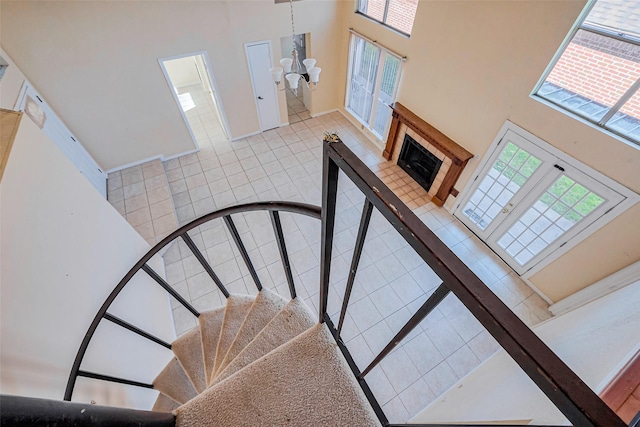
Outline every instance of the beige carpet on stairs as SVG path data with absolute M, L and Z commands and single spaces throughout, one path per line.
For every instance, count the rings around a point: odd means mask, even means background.
M 217 348 L 212 378 L 215 374 L 241 326 L 253 303 L 256 298 L 246 295 L 232 295 L 227 300 L 223 323 Z
M 161 393 L 159 393 L 158 397 L 151 411 L 166 412 L 171 412 L 179 407 L 180 405 L 179 403 Z
M 153 382 L 154 389 L 157 390 L 179 403 L 183 403 L 198 395 L 193 385 L 187 376 L 182 367 L 176 358 L 173 358 L 160 373 Z
M 313 426 L 320 425 L 343 426 L 379 426 L 379 422 L 327 328 L 325 324 L 319 324 L 239 371 L 225 380 L 211 387 L 176 410 L 178 427 L 214 426 Z
M 301 299 L 297 298 L 290 301 L 238 355 L 233 360 L 229 365 L 225 368 L 213 379 L 212 384 L 215 384 L 230 376 L 264 355 L 297 336 L 313 326 L 317 321 L 305 304 Z
M 260 332 L 288 303 L 282 297 L 266 289 L 262 289 L 258 294 L 236 336 L 228 351 L 219 366 L 217 372 L 220 373 Z
M 198 318 L 200 331 L 207 331 L 207 333 L 201 336 L 203 353 L 205 376 L 206 374 L 206 383 L 209 384 L 213 372 L 218 344 L 226 307 L 224 306 L 213 310 L 202 312 Z M 233 295 L 228 298 L 233 298 Z
M 181 336 L 172 343 L 172 349 L 178 360 L 198 393 L 202 392 L 206 388 L 206 384 L 202 346 L 200 328 L 196 327 Z

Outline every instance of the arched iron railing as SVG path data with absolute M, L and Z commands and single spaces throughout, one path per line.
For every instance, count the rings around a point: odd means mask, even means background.
M 63 400 L 70 402 L 78 376 L 147 388 L 153 388 L 152 384 L 81 370 L 81 365 L 95 331 L 103 320 L 109 321 L 166 348 L 171 349 L 171 344 L 109 313 L 108 310 L 116 298 L 140 269 L 148 275 L 192 314 L 197 317 L 201 314 L 154 270 L 147 264 L 150 259 L 171 243 L 178 239 L 182 239 L 224 296 L 229 297 L 228 291 L 210 264 L 189 235 L 189 231 L 212 220 L 222 218 L 235 243 L 246 266 L 258 290 L 262 290 L 262 285 L 239 233 L 232 218 L 233 214 L 261 211 L 269 212 L 290 292 L 291 298 L 296 298 L 296 293 L 279 212 L 288 212 L 320 219 L 321 213 L 320 207 L 296 202 L 256 202 L 229 207 L 207 214 L 181 227 L 160 241 L 135 264 L 113 290 L 102 305 L 88 328 L 74 361 L 68 380 Z
M 330 135 L 324 145 L 322 210 L 318 207 L 305 204 L 289 202 L 267 202 L 246 204 L 227 208 L 208 214 L 180 228 L 153 247 L 127 274 L 111 293 L 93 320 L 83 340 L 73 365 L 65 393 L 65 400 L 71 400 L 76 379 L 80 376 L 151 388 L 152 385 L 80 370 L 81 363 L 94 333 L 103 318 L 169 349 L 171 345 L 132 325 L 110 314 L 107 310 L 132 277 L 140 270 L 144 271 L 196 317 L 200 314 L 146 263 L 169 243 L 179 238 L 183 240 L 225 296 L 229 293 L 188 234 L 189 230 L 217 218 L 223 219 L 258 289 L 263 288 L 233 221 L 231 215 L 245 212 L 265 210 L 269 211 L 291 296 L 295 298 L 296 293 L 286 248 L 279 212 L 285 211 L 322 219 L 321 231 L 319 321 L 326 323 L 383 426 L 400 426 L 389 422 L 365 380 L 366 375 L 408 335 L 448 294 L 453 293 L 574 426 L 625 427 L 624 422 L 465 265 L 361 160 L 334 135 Z M 381 213 L 432 270 L 442 279 L 442 283 L 367 367 L 361 373 L 340 336 L 372 212 L 374 207 Z M 343 172 L 364 194 L 365 200 L 337 328 L 327 311 L 339 172 Z

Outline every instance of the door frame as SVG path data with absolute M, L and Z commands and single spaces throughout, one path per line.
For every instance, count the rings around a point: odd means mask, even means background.
M 55 139 L 47 135 L 53 144 L 57 146 L 64 155 L 105 199 L 107 198 L 107 173 L 72 132 L 62 119 L 34 86 L 26 79 L 23 82 L 21 89 L 14 105 L 14 111 L 24 111 L 26 103 L 27 93 L 31 90 L 41 103 L 45 104 L 55 118 L 64 128 L 65 133 L 73 142 L 63 142 L 59 139 Z M 83 170 L 91 170 L 90 176 L 84 173 Z M 97 168 L 98 174 L 93 170 Z
M 570 156 L 517 125 L 507 120 L 503 125 L 462 190 L 450 212 L 458 219 L 463 215 L 461 211 L 464 202 L 471 196 L 471 192 L 475 187 L 476 182 L 489 166 L 489 161 L 498 148 L 501 148 L 500 143 L 505 136 L 510 131 L 527 140 L 542 150 L 557 158 L 561 161 L 583 173 L 623 196 L 623 200 L 611 208 L 598 218 L 574 235 L 564 244 L 554 250 L 519 277 L 526 281 L 544 268 L 563 255 L 637 203 L 640 199 L 639 195 L 621 184 Z M 480 239 L 487 247 L 493 251 L 481 237 Z
M 216 105 L 218 115 L 220 119 L 220 124 L 228 139 L 231 139 L 228 123 L 222 102 L 219 96 L 218 89 L 213 72 L 209 56 L 207 50 L 199 51 L 176 55 L 168 57 L 158 58 L 158 61 L 168 86 L 185 124 L 194 144 L 196 151 L 201 150 L 187 117 L 181 106 L 178 96 L 175 92 L 169 75 L 164 63 L 166 61 L 201 55 L 205 63 L 207 70 L 205 70 L 210 84 L 213 89 L 213 95 Z
M 253 93 L 253 98 L 259 122 L 260 131 L 268 130 L 273 128 L 266 128 L 262 122 L 262 118 L 259 112 L 259 108 L 253 76 L 251 70 L 248 48 L 256 45 L 267 44 L 269 49 L 270 66 L 273 67 L 273 55 L 272 40 L 263 40 L 261 41 L 257 41 L 244 43 L 244 48 L 251 85 Z M 278 127 L 282 125 L 282 121 L 280 111 L 280 97 L 276 85 L 273 83 L 272 88 L 277 103 Z M 286 85 L 286 81 L 282 83 Z M 283 78 L 284 80 L 284 73 Z

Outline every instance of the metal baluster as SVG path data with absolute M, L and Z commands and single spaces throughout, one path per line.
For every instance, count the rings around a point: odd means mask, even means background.
M 289 288 L 292 300 L 296 298 L 296 292 L 290 264 L 287 252 L 283 231 L 278 211 L 270 211 L 271 220 L 277 239 L 278 246 Z
M 321 244 L 319 310 L 319 322 L 322 323 L 325 321 L 324 315 L 327 310 L 332 249 L 333 243 L 338 185 L 338 176 L 339 170 L 338 166 L 330 157 L 328 153 L 331 148 L 331 142 L 324 140 L 323 173 L 322 210 L 321 219 L 322 223 L 321 230 Z
M 368 373 L 406 337 L 450 292 L 449 288 L 442 283 L 427 300 L 409 320 L 379 354 L 360 375 L 361 379 Z
M 150 267 L 146 263 L 140 268 L 144 271 L 161 286 L 182 305 L 194 315 L 194 316 L 199 317 L 201 314 L 161 277 Z
M 340 315 L 337 331 L 341 332 L 348 304 L 352 290 L 355 277 L 368 229 L 373 207 L 373 205 L 366 197 L 363 207 L 361 219 L 353 255 L 351 265 L 344 296 L 342 308 Z
M 109 313 L 105 313 L 104 318 L 143 337 L 167 348 L 170 349 L 172 348 L 171 344 L 170 344 L 159 338 L 158 338 L 151 334 Z
M 230 294 L 215 273 L 210 265 L 206 259 L 197 247 L 189 235 L 185 231 L 181 236 L 184 241 L 189 248 L 209 275 L 226 298 L 228 298 Z
M 225 223 L 230 232 L 251 275 L 258 290 L 258 291 L 262 291 L 262 286 L 256 271 L 251 261 L 249 256 L 232 219 L 230 215 L 228 215 L 223 217 Z

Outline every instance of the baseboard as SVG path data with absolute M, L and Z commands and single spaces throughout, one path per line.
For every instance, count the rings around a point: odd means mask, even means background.
M 164 161 L 170 160 L 181 157 L 187 155 L 196 153 L 200 151 L 199 147 L 198 149 L 194 149 L 190 150 L 184 152 L 169 156 L 165 157 L 162 157 L 161 160 Z
M 107 174 L 120 171 L 125 169 L 143 164 L 151 161 L 156 160 L 164 161 L 164 157 L 161 155 L 157 155 L 155 156 L 154 156 L 143 159 L 119 166 L 106 170 L 105 173 Z
M 231 141 L 235 141 L 248 137 L 256 135 L 262 133 L 262 131 L 256 131 L 254 132 L 248 133 L 243 135 L 234 137 L 229 140 Z
M 328 114 L 340 111 L 340 109 L 332 109 L 330 110 L 325 111 L 318 113 L 310 114 L 311 117 L 314 118 Z
M 565 298 L 550 306 L 550 311 L 555 315 L 562 314 L 577 308 L 617 290 L 637 281 L 640 280 L 640 260 L 630 265 L 579 291 Z
M 551 305 L 552 303 L 553 305 L 553 301 L 539 289 L 529 280 L 520 276 L 520 279 L 524 282 L 537 294 L 546 302 Z M 489 247 L 488 244 L 487 247 Z

